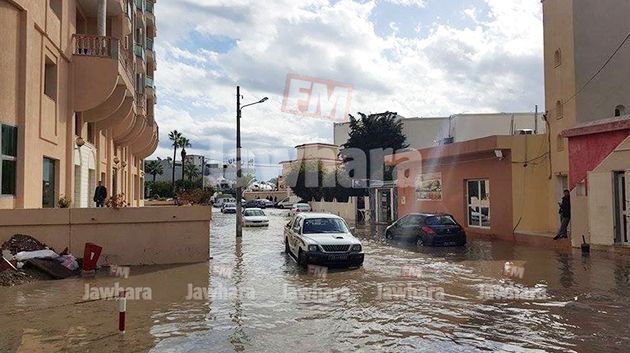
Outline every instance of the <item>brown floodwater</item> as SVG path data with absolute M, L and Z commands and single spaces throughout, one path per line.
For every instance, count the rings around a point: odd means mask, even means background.
M 630 260 L 626 257 L 597 252 L 586 258 L 574 250 L 559 251 L 511 244 L 506 242 L 471 239 L 465 248 L 416 248 L 412 245 L 384 242 L 377 236 L 363 236 L 366 259 L 363 268 L 349 270 L 314 268 L 302 271 L 283 251 L 282 231 L 287 220 L 286 211 L 268 210 L 272 222 L 268 229 L 245 229 L 242 240 L 234 238 L 234 215 L 215 214 L 211 229 L 211 262 L 191 265 L 131 268 L 128 279 L 102 273 L 94 279 L 74 279 L 40 282 L 14 287 L 0 287 L 0 352 L 284 352 L 288 351 L 313 352 L 628 352 L 630 345 Z M 127 288 L 130 298 L 127 303 L 127 330 L 124 335 L 117 332 L 117 301 L 101 299 L 121 287 Z M 511 271 L 505 272 L 505 262 L 512 262 Z

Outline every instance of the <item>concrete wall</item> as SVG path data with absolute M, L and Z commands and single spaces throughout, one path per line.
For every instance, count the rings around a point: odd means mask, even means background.
M 150 207 L 152 208 L 94 209 L 34 209 L 0 210 L 0 243 L 4 242 L 17 233 L 30 235 L 52 247 L 59 252 L 68 247 L 71 253 L 82 258 L 85 242 L 91 242 L 102 246 L 101 264 L 138 265 L 188 263 L 206 261 L 209 257 L 209 247 L 211 211 L 210 207 Z
M 573 0 L 574 21 L 575 59 L 576 87 L 583 87 L 593 75 L 618 47 L 630 31 L 630 22 L 627 17 L 630 12 L 630 1 L 610 0 Z M 630 87 L 627 83 L 627 79 L 630 75 L 630 45 L 624 45 L 621 49 L 607 65 L 605 69 L 598 74 L 576 98 L 577 109 L 576 116 L 578 122 L 582 122 L 603 119 L 613 116 L 616 105 L 623 105 L 630 110 Z
M 313 212 L 329 213 L 334 214 L 341 217 L 352 227 L 356 222 L 356 197 L 351 197 L 348 202 L 339 202 L 335 201 L 331 202 L 319 201 L 314 201 L 308 202 L 311 206 Z M 368 205 L 369 203 L 366 198 L 365 204 Z

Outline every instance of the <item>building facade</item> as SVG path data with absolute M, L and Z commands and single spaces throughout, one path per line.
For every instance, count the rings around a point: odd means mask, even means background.
M 158 128 L 154 118 L 155 93 L 153 83 L 155 64 L 153 42 L 156 32 L 153 10 L 154 0 L 4 0 L 0 2 L 0 22 L 3 28 L 0 57 L 0 120 L 2 132 L 0 208 L 56 208 L 60 197 L 72 199 L 71 207 L 90 207 L 95 186 L 100 180 L 107 187 L 109 196 L 121 193 L 130 206 L 143 205 L 143 160 L 156 149 L 158 141 Z
M 296 159 L 292 160 L 282 161 L 279 163 L 282 168 L 282 174 L 278 179 L 278 188 L 283 191 L 291 186 L 286 184 L 288 180 L 287 178 L 292 171 L 302 165 L 315 165 L 320 162 L 326 170 L 333 171 L 341 164 L 341 160 L 339 158 L 339 146 L 335 144 L 323 143 L 307 143 L 295 146 L 296 152 Z
M 550 131 L 552 176 L 556 183 L 556 199 L 549 201 L 556 203 L 559 189 L 570 189 L 572 197 L 572 246 L 579 246 L 583 237 L 589 242 L 596 245 L 630 245 L 628 237 L 628 176 L 630 169 L 630 160 L 625 152 L 629 143 L 630 129 L 627 122 L 627 109 L 630 105 L 630 85 L 627 78 L 630 73 L 630 44 L 627 40 L 630 24 L 626 18 L 630 10 L 630 2 L 618 0 L 589 1 L 585 0 L 543 0 L 544 17 L 546 116 Z
M 410 148 L 418 149 L 431 147 L 447 143 L 459 142 L 496 135 L 512 135 L 517 134 L 521 131 L 536 134 L 544 134 L 546 129 L 542 114 L 530 113 L 488 113 L 486 114 L 457 114 L 446 117 L 427 117 L 405 118 L 399 116 L 403 123 L 403 130 Z M 334 123 L 334 144 L 341 146 L 349 140 L 349 123 Z

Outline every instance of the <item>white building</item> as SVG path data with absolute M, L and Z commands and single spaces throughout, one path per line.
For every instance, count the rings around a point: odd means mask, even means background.
M 419 149 L 435 146 L 443 143 L 464 141 L 496 135 L 511 135 L 518 134 L 522 131 L 529 131 L 540 134 L 545 133 L 546 129 L 545 122 L 542 118 L 542 114 L 528 113 L 491 113 L 487 114 L 458 114 L 447 117 L 430 117 L 402 118 L 403 124 L 403 130 L 410 148 Z M 349 122 L 344 123 L 334 123 L 334 144 L 342 146 L 349 139 Z

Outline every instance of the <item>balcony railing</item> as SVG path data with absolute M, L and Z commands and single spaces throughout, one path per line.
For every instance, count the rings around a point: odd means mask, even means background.
M 136 56 L 143 59 L 143 60 L 145 59 L 145 55 L 144 48 L 140 45 L 136 43 L 135 45 L 134 43 L 134 52 Z
M 139 110 L 143 110 L 145 109 L 146 101 L 145 96 L 143 92 L 136 92 L 136 105 Z
M 144 12 L 146 7 L 146 3 L 145 0 L 135 0 L 135 4 L 137 9 L 143 12 Z
M 79 34 L 74 35 L 75 42 L 74 51 L 74 55 L 101 57 L 116 59 L 118 58 L 119 40 L 113 37 Z
M 154 79 L 152 77 L 146 76 L 145 79 L 145 87 L 154 88 Z
M 151 50 L 152 51 L 153 51 L 153 47 L 154 43 L 152 39 L 147 39 L 146 41 L 146 45 L 147 49 Z
M 147 12 L 152 13 L 153 13 L 154 9 L 154 3 L 150 2 L 146 2 L 146 6 L 145 8 Z
M 130 60 L 128 50 L 121 47 L 120 42 L 117 38 L 105 36 L 101 36 L 82 34 L 76 34 L 73 36 L 74 40 L 74 55 L 104 58 L 117 59 L 123 67 L 126 75 L 130 82 L 133 82 L 132 77 L 132 69 L 133 71 L 132 61 Z

